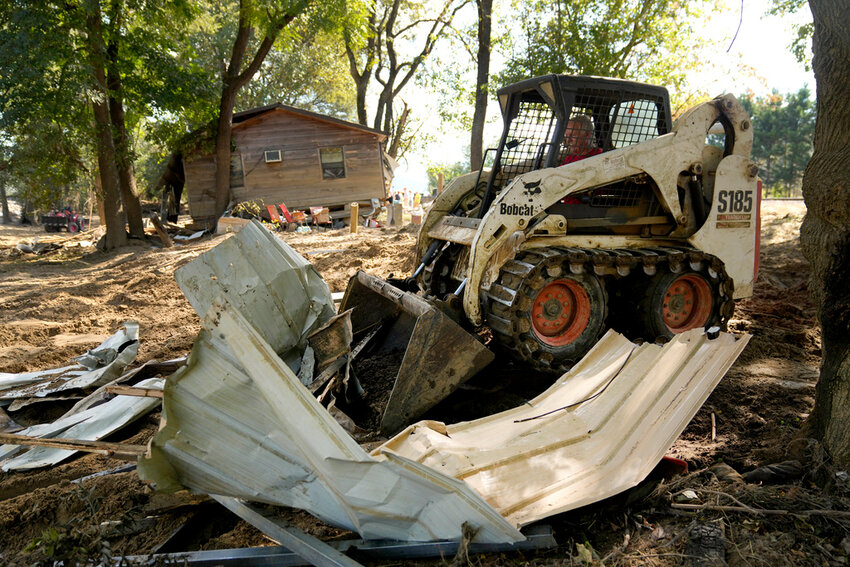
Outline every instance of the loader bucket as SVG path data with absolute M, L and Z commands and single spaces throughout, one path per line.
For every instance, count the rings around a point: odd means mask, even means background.
M 383 326 L 370 350 L 376 353 L 404 350 L 404 354 L 381 422 L 381 431 L 386 434 L 397 432 L 443 399 L 492 361 L 493 353 L 446 315 L 419 297 L 403 291 L 380 279 L 359 270 L 350 280 L 339 310 L 341 312 L 353 308 L 351 319 L 355 338 L 379 325 Z

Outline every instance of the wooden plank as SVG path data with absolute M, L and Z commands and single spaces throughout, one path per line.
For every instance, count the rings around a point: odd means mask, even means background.
M 47 439 L 15 434 L 0 434 L 0 443 L 5 444 L 19 445 L 42 446 L 70 450 L 74 450 L 95 453 L 126 460 L 135 460 L 139 456 L 145 454 L 147 447 L 143 445 L 134 445 L 117 443 L 57 438 L 51 438 Z
M 173 243 L 165 228 L 162 224 L 157 213 L 151 211 L 150 218 L 159 237 L 165 247 L 168 248 L 173 246 Z
M 106 392 L 110 394 L 131 396 L 138 397 L 142 397 L 163 398 L 163 389 L 145 388 L 141 388 L 118 385 L 112 385 L 105 388 Z

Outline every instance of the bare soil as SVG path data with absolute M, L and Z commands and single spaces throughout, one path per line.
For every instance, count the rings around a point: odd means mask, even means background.
M 759 507 L 792 511 L 826 509 L 848 512 L 844 477 L 825 470 L 817 445 L 795 440 L 812 406 L 820 359 L 820 333 L 807 292 L 808 266 L 799 249 L 799 227 L 805 211 L 801 201 L 773 201 L 763 203 L 761 269 L 753 298 L 739 302 L 729 330 L 753 334 L 750 344 L 668 454 L 687 461 L 692 473 L 601 504 L 550 519 L 563 546 L 540 555 L 483 557 L 482 564 L 568 564 L 604 560 L 607 565 L 677 565 L 689 562 L 688 534 L 694 525 L 719 521 L 725 538 L 725 558 L 729 565 L 845 565 L 850 545 L 847 517 L 804 514 L 765 515 L 726 510 L 685 511 L 675 506 L 675 493 L 693 489 L 703 504 Z M 174 270 L 229 236 L 208 237 L 196 243 L 164 248 L 153 238 L 105 254 L 94 249 L 95 234 L 47 234 L 38 227 L 0 226 L 0 372 L 22 372 L 61 366 L 113 333 L 126 319 L 139 321 L 141 345 L 136 364 L 187 355 L 201 322 L 173 281 Z M 263 534 L 201 496 L 155 494 L 131 471 L 72 482 L 95 472 L 113 469 L 125 463 L 97 455 L 84 455 L 47 470 L 24 473 L 0 473 L 0 565 L 50 564 L 52 559 L 131 554 L 272 545 Z M 344 291 L 349 277 L 359 268 L 381 277 L 409 274 L 413 269 L 414 226 L 401 229 L 363 229 L 355 236 L 346 230 L 280 235 L 313 263 L 333 291 Z M 740 472 L 792 458 L 803 458 L 805 477 L 769 486 L 720 480 L 706 468 L 722 461 Z M 490 391 L 503 390 L 487 411 L 524 401 L 514 379 L 521 370 L 507 366 L 487 375 Z M 23 425 L 49 420 L 62 414 L 72 402 L 37 404 L 10 416 Z M 155 433 L 160 415 L 154 413 L 106 440 L 142 444 Z M 338 537 L 342 534 L 304 513 L 279 509 L 275 512 L 320 538 Z M 450 418 L 452 413 L 466 418 L 483 408 L 486 392 L 480 391 L 437 417 Z M 35 239 L 62 245 L 43 255 L 19 253 L 15 246 Z M 77 542 L 77 551 L 59 554 Z

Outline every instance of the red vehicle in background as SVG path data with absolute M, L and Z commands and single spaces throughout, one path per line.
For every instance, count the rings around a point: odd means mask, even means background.
M 47 232 L 59 232 L 64 229 L 71 233 L 75 233 L 85 229 L 85 219 L 69 207 L 67 207 L 63 210 L 57 211 L 54 209 L 47 215 L 42 215 L 41 221 Z

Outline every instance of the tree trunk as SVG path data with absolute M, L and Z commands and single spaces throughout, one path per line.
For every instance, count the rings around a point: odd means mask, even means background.
M 216 160 L 215 183 L 215 193 L 216 197 L 215 210 L 212 226 L 214 226 L 217 218 L 221 216 L 227 208 L 230 201 L 230 175 L 231 153 L 232 118 L 235 102 L 235 89 L 226 85 L 222 90 L 219 111 L 215 150 Z
M 117 40 L 113 38 L 110 42 L 107 51 L 108 58 L 107 79 L 107 85 L 109 92 L 109 99 L 108 103 L 115 149 L 116 153 L 116 164 L 121 195 L 131 236 L 141 239 L 145 237 L 141 208 L 134 175 L 133 160 L 126 128 L 123 101 L 123 86 L 118 68 L 118 47 Z M 117 35 L 119 25 L 116 20 L 112 22 Z M 117 8 L 113 11 L 118 12 Z
M 12 220 L 8 203 L 7 195 L 6 190 L 6 181 L 4 176 L 0 176 L 0 206 L 2 206 L 2 224 L 10 224 Z
M 846 87 L 850 80 L 850 21 L 846 17 L 844 3 L 834 0 L 809 0 L 814 22 L 813 63 L 817 86 L 817 117 L 814 141 L 814 153 L 804 173 L 803 188 L 807 211 L 801 230 L 801 243 L 812 270 L 809 288 L 818 310 L 818 316 L 822 331 L 822 360 L 814 407 L 808 424 L 813 435 L 822 440 L 824 447 L 839 466 L 850 466 L 850 429 L 846 426 L 850 415 L 850 273 L 850 170 L 847 166 L 850 161 L 850 107 L 846 102 Z
M 476 171 L 481 168 L 483 161 L 483 135 L 488 99 L 488 87 L 491 44 L 491 24 L 492 0 L 477 0 L 478 14 L 478 51 L 475 105 L 471 132 L 470 153 L 470 171 Z
M 350 38 L 346 35 L 346 53 L 349 59 L 351 75 L 355 83 L 357 91 L 358 119 L 361 124 L 367 125 L 366 98 L 369 83 L 372 77 L 380 84 L 372 127 L 387 134 L 389 147 L 403 148 L 402 141 L 393 140 L 393 136 L 403 134 L 404 129 L 396 126 L 393 105 L 395 99 L 431 53 L 435 43 L 451 25 L 453 18 L 470 0 L 445 0 L 439 14 L 435 19 L 430 16 L 411 22 L 406 22 L 401 29 L 396 29 L 399 13 L 405 7 L 400 0 L 389 0 L 383 5 L 373 1 L 370 8 L 370 22 L 366 46 L 356 51 Z M 400 61 L 395 46 L 395 39 L 418 24 L 430 24 L 429 32 L 420 34 L 424 39 L 422 49 L 408 61 Z M 358 71 L 358 54 L 362 54 L 365 58 L 362 72 Z
M 103 41 L 101 16 L 99 0 L 88 3 L 87 18 L 87 31 L 90 62 L 92 68 L 95 90 L 98 96 L 92 101 L 92 105 L 96 132 L 96 146 L 98 163 L 103 193 L 101 197 L 104 207 L 105 218 L 101 219 L 106 225 L 105 249 L 109 250 L 125 245 L 127 241 L 127 235 L 121 213 L 119 184 L 115 160 L 115 151 L 108 106 L 104 63 L 106 59 L 105 48 Z
M 9 166 L 9 162 L 5 160 L 0 160 L 0 207 L 2 207 L 2 224 L 10 224 L 12 220 L 9 208 L 6 190 L 7 177 L 6 177 Z
M 403 141 L 403 134 L 406 128 L 410 109 L 409 107 L 405 102 L 401 115 L 396 123 L 392 138 L 391 143 L 386 153 L 395 159 L 399 154 Z
M 251 80 L 258 70 L 272 46 L 280 30 L 292 21 L 299 14 L 295 13 L 283 13 L 274 18 L 252 60 L 245 69 L 241 71 L 242 63 L 253 28 L 250 22 L 250 13 L 252 8 L 250 0 L 240 0 L 240 14 L 237 34 L 223 81 L 219 110 L 215 150 L 216 159 L 215 182 L 216 191 L 215 214 L 208 227 L 213 228 L 217 220 L 225 211 L 230 201 L 230 175 L 232 120 L 236 95 L 241 88 Z M 299 11 L 305 9 L 309 2 L 304 2 Z

